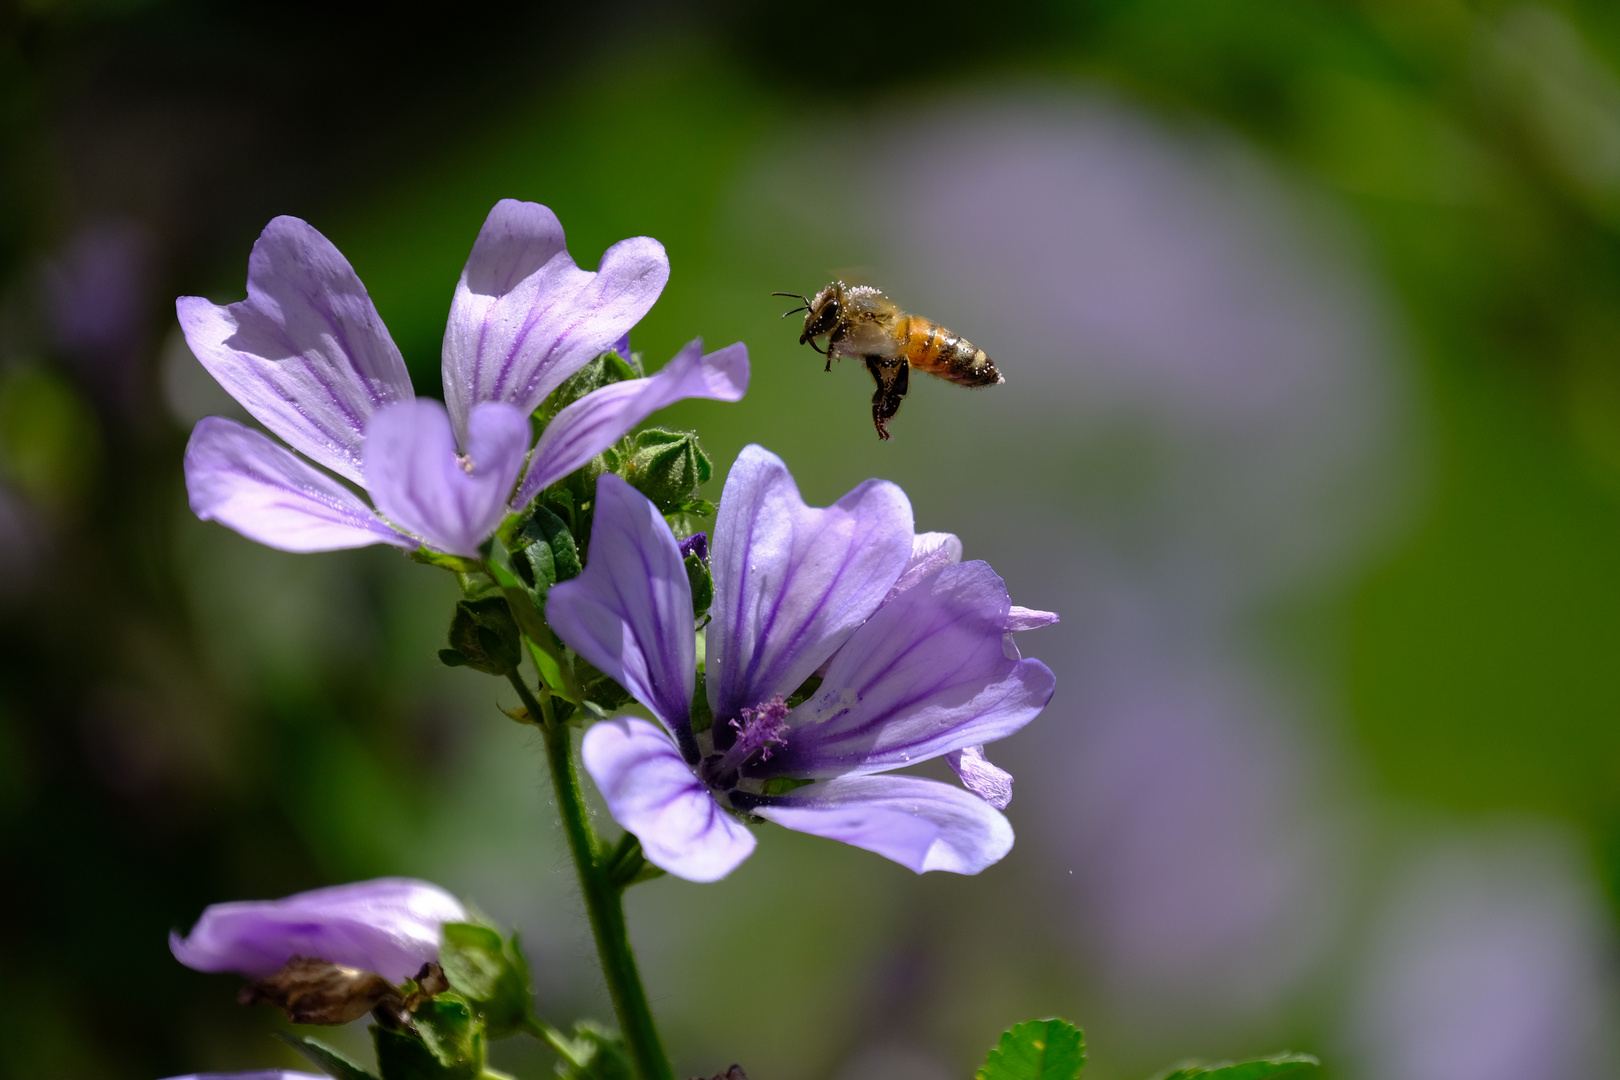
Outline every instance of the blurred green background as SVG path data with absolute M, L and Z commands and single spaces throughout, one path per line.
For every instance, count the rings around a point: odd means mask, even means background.
M 289 557 L 190 516 L 179 461 L 191 422 L 232 408 L 176 335 L 173 296 L 239 299 L 252 239 L 277 214 L 304 216 L 351 258 L 423 392 L 434 393 L 450 292 L 485 213 L 502 196 L 555 208 L 582 266 L 623 236 L 652 234 L 668 247 L 673 277 L 633 342 L 657 366 L 692 336 L 749 343 L 754 382 L 743 404 L 687 403 L 657 419 L 699 430 L 720 467 L 755 440 L 784 456 L 813 503 L 877 474 L 907 488 L 922 528 L 952 530 L 1007 577 L 1016 603 L 1062 611 L 1064 625 L 1020 640 L 1058 672 L 1059 695 L 1036 725 L 991 755 L 1018 775 L 1013 856 L 977 879 L 917 878 L 868 854 L 769 829 L 754 860 L 720 886 L 663 880 L 637 889 L 630 911 L 657 1010 L 684 1075 L 742 1062 L 757 1080 L 965 1077 L 1007 1023 L 1060 1012 L 1087 1027 L 1099 1080 L 1146 1075 L 1179 1056 L 1315 1049 L 1337 1077 L 1431 1080 L 1615 1075 L 1616 914 L 1620 912 L 1620 60 L 1620 7 L 1406 0 L 1119 0 L 986 5 L 888 0 L 840 9 L 732 4 L 495 5 L 414 15 L 397 6 L 192 0 L 23 0 L 0 10 L 0 928 L 0 1075 L 141 1078 L 295 1062 L 268 1035 L 278 1020 L 234 1005 L 235 981 L 181 969 L 164 945 L 207 904 L 401 872 L 435 879 L 526 934 L 548 1018 L 607 1012 L 530 738 L 500 717 L 496 683 L 436 665 L 454 583 L 387 550 Z M 871 281 L 989 349 L 1009 383 L 985 394 L 917 385 L 885 445 L 871 437 L 865 374 L 847 364 L 825 376 L 769 292 L 814 290 L 836 273 Z M 544 1055 L 502 1046 L 503 1068 L 543 1076 Z

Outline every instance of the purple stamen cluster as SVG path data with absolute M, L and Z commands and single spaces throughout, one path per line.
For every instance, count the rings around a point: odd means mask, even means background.
M 755 751 L 759 752 L 761 761 L 770 760 L 772 744 L 786 745 L 789 727 L 786 721 L 789 709 L 782 695 L 778 694 L 757 707 L 741 709 L 742 721 L 732 720 L 729 725 L 739 734 L 728 755 L 733 756 L 740 762 L 746 761 Z

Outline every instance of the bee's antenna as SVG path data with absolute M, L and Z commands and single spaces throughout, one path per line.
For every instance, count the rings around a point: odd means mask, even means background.
M 783 313 L 783 318 L 796 313 L 809 310 L 810 306 L 810 299 L 802 294 L 796 294 L 788 292 L 774 292 L 770 295 L 776 296 L 780 296 L 799 299 L 803 302 L 802 306 Z
M 802 306 L 783 313 L 783 318 L 796 313 L 809 310 L 810 306 L 810 299 L 802 294 L 796 294 L 788 292 L 774 292 L 770 295 L 776 296 L 780 296 L 799 299 L 803 302 Z

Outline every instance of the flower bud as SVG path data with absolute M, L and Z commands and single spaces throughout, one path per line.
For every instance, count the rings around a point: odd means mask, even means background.
M 651 429 L 636 434 L 632 451 L 623 473 L 625 479 L 650 500 L 664 513 L 672 512 L 695 497 L 698 487 L 709 480 L 712 474 L 712 462 L 701 448 L 695 434 Z
M 440 659 L 450 666 L 467 666 L 486 673 L 503 676 L 515 671 L 520 664 L 522 654 L 519 630 L 504 596 L 459 601 L 449 631 L 449 649 L 440 651 Z

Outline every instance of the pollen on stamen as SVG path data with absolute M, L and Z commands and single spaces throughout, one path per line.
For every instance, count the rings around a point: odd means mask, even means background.
M 759 750 L 761 760 L 769 760 L 772 745 L 785 745 L 788 728 L 786 721 L 789 709 L 782 695 L 777 695 L 760 705 L 752 708 L 746 707 L 741 710 L 742 721 L 732 720 L 729 725 L 739 734 L 731 753 L 745 756 Z
M 470 455 L 462 454 L 456 454 L 456 463 L 461 470 L 470 475 L 474 472 L 475 465 L 473 460 Z

